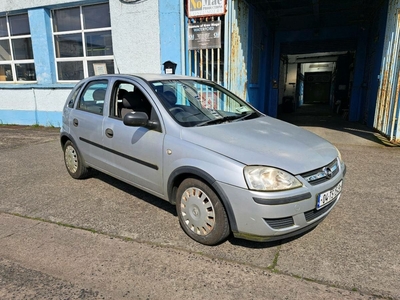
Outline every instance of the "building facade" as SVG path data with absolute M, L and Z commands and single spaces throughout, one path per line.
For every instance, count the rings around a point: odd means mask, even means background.
M 141 3 L 125 3 L 118 1 L 78 1 L 43 0 L 39 1 L 10 1 L 0 4 L 0 91 L 1 95 L 0 112 L 0 122 L 4 124 L 34 124 L 57 127 L 61 125 L 61 114 L 64 101 L 77 80 L 102 72 L 112 73 L 149 72 L 159 73 L 161 69 L 160 24 L 163 20 L 163 16 L 158 14 L 159 8 L 158 1 L 145 1 Z
M 395 141 L 399 141 L 398 116 L 399 112 L 398 99 L 398 17 L 399 0 L 372 1 L 363 20 L 359 22 L 355 7 L 348 3 L 343 4 L 330 0 L 325 6 L 314 1 L 300 7 L 300 1 L 210 0 L 45 0 L 25 1 L 10 0 L 0 3 L 0 124 L 42 125 L 60 127 L 62 110 L 66 97 L 79 79 L 97 74 L 110 73 L 164 73 L 164 63 L 168 61 L 176 64 L 175 73 L 211 79 L 228 88 L 266 114 L 277 117 L 283 112 L 295 112 L 298 106 L 315 102 L 324 103 L 335 109 L 338 102 L 350 121 L 362 122 L 377 129 Z M 347 9 L 348 15 L 338 15 Z

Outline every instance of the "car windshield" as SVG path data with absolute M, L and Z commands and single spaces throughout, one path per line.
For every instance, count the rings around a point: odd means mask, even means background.
M 206 81 L 187 79 L 189 80 L 167 80 L 151 82 L 152 86 L 159 98 L 161 102 L 175 120 L 181 125 L 186 127 L 203 126 L 239 121 L 258 117 L 260 114 L 248 104 L 227 90 L 214 83 Z

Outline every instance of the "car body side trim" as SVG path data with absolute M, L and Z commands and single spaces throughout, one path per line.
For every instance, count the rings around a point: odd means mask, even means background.
M 308 199 L 312 196 L 310 192 L 309 192 L 298 195 L 289 197 L 274 199 L 254 198 L 253 199 L 256 203 L 264 205 L 279 205 L 296 202 Z
M 131 156 L 125 154 L 114 150 L 112 149 L 93 142 L 84 138 L 80 137 L 79 138 L 80 140 L 84 142 L 94 146 L 100 148 L 104 150 L 122 157 L 140 164 L 148 167 L 155 170 L 158 170 L 159 168 L 157 165 L 147 162 L 141 160 Z

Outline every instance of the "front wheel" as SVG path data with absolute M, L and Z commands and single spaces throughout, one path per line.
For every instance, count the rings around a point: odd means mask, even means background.
M 176 208 L 180 223 L 183 229 L 191 238 L 200 243 L 207 245 L 215 245 L 221 242 L 227 238 L 230 232 L 229 224 L 226 212 L 224 207 L 220 200 L 213 190 L 205 183 L 196 179 L 190 178 L 184 180 L 180 185 L 177 191 Z
M 64 160 L 67 170 L 71 177 L 75 178 L 76 179 L 82 179 L 88 177 L 89 173 L 89 169 L 84 165 L 83 161 L 74 144 L 69 140 L 65 143 L 64 148 Z

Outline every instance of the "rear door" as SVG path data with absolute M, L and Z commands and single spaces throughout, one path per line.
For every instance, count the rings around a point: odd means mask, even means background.
M 72 110 L 69 118 L 70 126 L 70 132 L 76 143 L 78 148 L 86 163 L 96 168 L 103 168 L 105 165 L 106 153 L 103 149 L 103 117 L 108 85 L 108 80 L 104 80 L 91 81 L 85 86 L 78 99 L 74 110 Z

